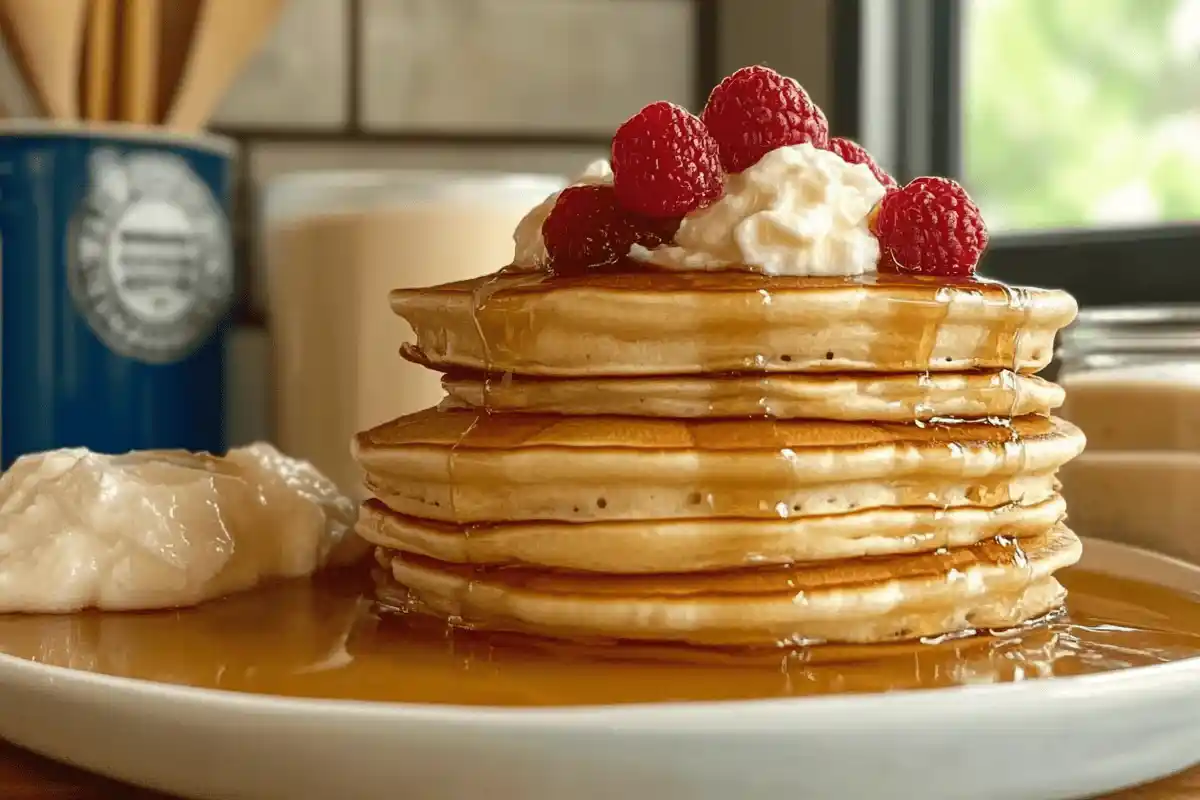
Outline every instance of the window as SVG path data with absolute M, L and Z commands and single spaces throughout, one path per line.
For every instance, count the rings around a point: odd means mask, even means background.
M 1200 219 L 1200 0 L 967 0 L 963 15 L 963 178 L 995 231 L 1159 224 Z
M 1086 304 L 1200 302 L 1200 0 L 852 0 L 839 14 L 857 21 L 858 76 L 837 75 L 838 81 L 854 80 L 860 93 L 860 137 L 901 180 L 924 174 L 948 174 L 965 183 L 981 206 L 994 237 L 981 271 L 1004 280 L 1066 288 Z

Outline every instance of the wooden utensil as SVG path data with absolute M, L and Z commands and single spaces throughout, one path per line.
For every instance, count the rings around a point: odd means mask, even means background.
M 85 0 L 61 0 L 30 2 L 26 0 L 0 0 L 0 21 L 9 44 L 22 65 L 27 80 L 39 97 L 42 105 L 50 116 L 60 119 L 76 119 L 79 112 L 78 89 L 79 60 L 87 6 Z
M 201 9 L 187 65 L 174 103 L 166 120 L 168 127 L 195 131 L 205 125 L 234 78 L 239 74 L 248 59 L 259 47 L 275 22 L 284 4 L 284 0 L 205 0 Z
M 159 64 L 161 48 L 161 11 L 160 0 L 124 0 L 122 23 L 121 74 L 119 100 L 120 119 L 144 125 L 156 122 Z
M 30 87 L 26 79 L 21 66 L 10 44 L 5 43 L 0 46 L 0 107 L 7 118 L 34 118 L 42 116 L 45 112 L 39 100 Z
M 115 55 L 117 24 L 117 0 L 91 0 L 86 27 L 83 84 L 83 118 L 90 121 L 110 120 L 113 109 L 112 91 L 116 76 Z
M 163 121 L 169 112 L 185 69 L 202 4 L 201 0 L 166 0 L 162 6 L 161 35 L 161 51 L 156 111 L 156 120 Z

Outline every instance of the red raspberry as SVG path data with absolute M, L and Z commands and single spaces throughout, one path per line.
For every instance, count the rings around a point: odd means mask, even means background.
M 764 154 L 780 147 L 808 142 L 821 149 L 828 147 L 828 123 L 823 113 L 795 80 L 762 66 L 751 66 L 740 69 L 722 81 L 712 92 L 700 117 L 720 147 L 721 160 L 727 172 L 738 173 L 754 165 Z
M 557 274 L 577 273 L 592 268 L 616 263 L 625 258 L 634 243 L 651 248 L 670 242 L 679 226 L 680 219 L 651 219 L 629 213 L 618 202 L 613 187 L 606 185 L 573 186 L 562 191 L 542 227 L 543 238 L 549 257 L 551 270 Z
M 674 243 L 674 238 L 682 221 L 682 217 L 659 218 L 630 213 L 626 213 L 628 220 L 632 227 L 634 234 L 634 243 L 650 249 L 663 245 L 668 245 Z
M 878 180 L 887 188 L 894 188 L 898 186 L 896 180 L 880 167 L 863 147 L 854 141 L 840 137 L 833 137 L 829 143 L 829 150 L 835 153 L 848 163 L 853 164 L 866 164 Z
M 680 107 L 664 101 L 648 105 L 618 128 L 612 140 L 612 165 L 615 189 L 620 202 L 630 211 L 652 217 L 677 218 L 707 205 L 720 198 L 723 191 L 723 177 L 717 145 L 698 118 Z
M 881 271 L 956 277 L 966 277 L 974 274 L 978 261 L 988 242 L 988 233 L 980 212 L 963 187 L 948 178 L 922 177 L 914 180 L 903 188 L 890 191 L 884 196 L 872 213 L 871 227 L 880 242 L 881 252 L 879 267 Z

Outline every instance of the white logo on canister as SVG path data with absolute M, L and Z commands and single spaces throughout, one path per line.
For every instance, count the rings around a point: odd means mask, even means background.
M 234 274 L 228 221 L 217 199 L 183 159 L 170 154 L 134 152 L 123 156 L 111 149 L 99 149 L 90 156 L 90 188 L 70 230 L 69 286 L 76 305 L 98 337 L 114 352 L 149 363 L 165 363 L 181 359 L 202 344 L 228 310 L 233 296 Z

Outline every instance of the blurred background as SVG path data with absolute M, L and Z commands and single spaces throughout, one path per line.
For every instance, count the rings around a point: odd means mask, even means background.
M 745 64 L 765 63 L 798 79 L 827 112 L 834 133 L 859 139 L 901 180 L 924 174 L 947 174 L 962 180 L 980 203 L 996 236 L 983 271 L 999 278 L 1069 288 L 1085 305 L 1200 300 L 1200 0 L 524 0 L 290 0 L 277 29 L 220 106 L 213 127 L 240 140 L 237 240 L 242 289 L 237 319 L 251 329 L 238 336 L 241 399 L 232 438 L 243 439 L 266 425 L 264 389 L 255 386 L 265 345 L 252 329 L 262 323 L 267 299 L 257 278 L 261 253 L 253 222 L 264 182 L 293 170 L 431 168 L 575 174 L 589 159 L 605 156 L 612 129 L 646 102 L 666 98 L 698 111 L 717 80 Z
M 232 445 L 275 434 L 280 411 L 272 404 L 325 393 L 331 399 L 298 409 L 296 427 L 306 432 L 328 417 L 343 420 L 323 446 L 343 454 L 346 428 L 372 423 L 408 384 L 374 384 L 404 337 L 382 300 L 391 286 L 428 284 L 494 270 L 511 251 L 507 233 L 526 208 L 593 159 L 606 157 L 613 128 L 647 102 L 666 98 L 698 112 L 718 79 L 747 64 L 764 63 L 799 80 L 826 111 L 834 134 L 859 139 L 901 182 L 923 173 L 956 176 L 974 193 L 995 235 L 982 272 L 1005 280 L 1067 288 L 1086 306 L 1200 302 L 1200 0 L 287 0 L 227 92 L 222 93 L 207 127 L 237 143 L 231 185 L 235 277 L 234 326 L 225 346 L 225 439 Z M 342 231 L 275 239 L 293 223 L 428 204 L 456 184 L 476 200 L 483 192 L 464 175 L 412 177 L 412 169 L 550 175 L 547 180 L 488 184 L 508 203 L 486 223 L 478 210 L 438 218 L 379 216 Z M 171 10 L 199 0 L 165 0 Z M 304 276 L 272 282 L 267 275 Z

